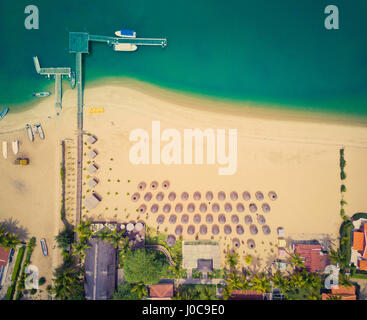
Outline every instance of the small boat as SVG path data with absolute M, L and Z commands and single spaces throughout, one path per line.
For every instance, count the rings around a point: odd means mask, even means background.
M 3 141 L 2 144 L 2 151 L 4 159 L 7 159 L 8 153 L 8 146 L 7 141 Z
M 5 108 L 5 110 L 4 108 L 0 114 L 0 120 L 2 120 L 7 114 L 9 110 L 9 108 Z
M 76 76 L 75 72 L 71 72 L 70 81 L 70 85 L 72 89 L 74 89 L 76 84 Z
M 26 130 L 29 141 L 32 142 L 34 141 L 34 137 L 33 133 L 32 128 L 28 123 L 26 126 Z
M 19 141 L 15 140 L 17 141 L 12 141 L 12 148 L 14 155 L 18 154 L 19 150 Z
M 44 132 L 42 128 L 41 124 L 36 124 L 35 127 L 36 131 L 38 135 L 41 140 L 44 140 L 45 137 Z
M 133 44 L 127 43 L 118 43 L 113 46 L 113 49 L 116 51 L 135 51 L 137 50 L 137 46 Z
M 119 30 L 115 32 L 115 35 L 122 38 L 136 38 L 136 32 L 132 30 Z
M 41 238 L 43 239 L 40 239 L 40 241 L 42 252 L 43 255 L 46 256 L 48 255 L 48 251 L 46 242 L 45 238 Z
M 31 94 L 35 97 L 46 97 L 50 95 L 50 92 L 38 92 Z

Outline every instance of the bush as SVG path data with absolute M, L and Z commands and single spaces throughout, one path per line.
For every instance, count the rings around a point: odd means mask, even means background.
M 6 294 L 6 300 L 12 300 L 13 298 L 14 293 L 16 285 L 20 270 L 22 260 L 24 255 L 25 249 L 25 247 L 21 247 L 18 252 L 16 261 L 14 267 L 13 272 L 11 277 L 12 283 L 9 287 Z
M 118 287 L 117 291 L 113 294 L 113 300 L 140 300 L 140 299 L 137 292 L 132 292 L 132 287 L 133 289 L 134 285 L 126 282 L 122 282 Z
M 353 220 L 351 221 L 356 221 L 362 218 L 365 219 L 367 219 L 367 213 L 357 213 L 353 215 L 351 219 Z
M 340 228 L 340 238 L 343 239 L 347 239 L 347 241 L 343 241 L 340 245 L 340 249 L 342 254 L 344 258 L 343 261 L 345 266 L 348 266 L 350 262 L 351 258 L 351 237 L 352 229 L 354 228 L 353 223 L 349 220 L 343 222 Z
M 39 284 L 38 282 L 39 286 L 43 286 L 41 285 L 45 284 L 46 280 L 45 277 L 41 277 L 39 280 Z
M 346 192 L 346 190 L 347 190 L 345 185 L 343 183 L 341 186 L 341 192 Z

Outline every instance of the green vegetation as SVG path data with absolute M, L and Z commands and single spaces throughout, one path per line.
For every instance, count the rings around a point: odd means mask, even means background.
M 114 294 L 112 299 L 115 300 L 138 300 L 140 299 L 137 291 L 132 291 L 134 287 L 134 285 L 130 283 L 126 282 L 122 282 L 118 287 L 118 288 Z
M 177 289 L 175 297 L 172 299 L 177 300 L 216 300 L 216 285 L 204 285 L 200 284 L 194 285 L 195 284 L 191 284 L 187 285 L 180 285 Z
M 130 283 L 139 283 L 141 282 L 147 285 L 156 284 L 162 278 L 166 277 L 168 274 L 168 267 L 167 258 L 160 252 L 152 250 L 142 249 L 137 249 L 126 254 L 123 262 L 124 268 L 124 273 L 126 281 Z
M 344 199 L 344 194 L 346 191 L 346 187 L 343 183 L 340 188 L 341 192 L 341 196 L 340 205 L 341 209 L 340 210 L 340 214 L 344 221 L 346 222 L 348 219 L 349 218 L 345 215 L 345 211 L 344 206 L 348 204 L 347 203 Z M 344 158 L 344 149 L 340 149 L 340 176 L 341 180 L 345 180 L 346 176 L 344 169 L 346 165 L 346 162 Z
M 218 242 L 211 241 L 207 240 L 202 240 L 200 241 L 186 241 L 185 243 L 188 245 L 204 245 L 202 244 L 207 245 L 218 245 Z
M 27 247 L 26 256 L 24 261 L 22 270 L 21 274 L 17 287 L 17 300 L 23 295 L 25 288 L 25 283 L 26 275 L 25 271 L 26 267 L 30 264 L 32 254 L 35 246 L 36 238 L 34 237 L 32 237 L 29 241 L 27 245 Z
M 39 280 L 39 284 L 38 282 L 39 286 L 42 286 L 44 283 L 45 285 L 46 279 L 45 277 L 41 277 Z
M 11 233 L 6 231 L 6 230 L 0 223 L 0 246 L 7 248 L 16 248 L 21 242 L 19 239 L 19 235 L 17 234 Z
M 222 279 L 226 277 L 226 273 L 224 269 L 214 269 L 213 272 L 208 272 L 208 279 Z
M 24 246 L 19 248 L 16 261 L 14 267 L 13 272 L 11 278 L 11 284 L 8 289 L 6 295 L 6 300 L 12 300 L 14 295 L 15 289 L 19 275 L 20 270 L 25 250 L 25 248 Z
M 367 219 L 367 213 L 357 213 L 355 214 L 351 217 L 352 222 L 353 221 L 356 221 L 362 218 L 365 219 Z
M 202 273 L 197 271 L 197 269 L 192 269 L 192 278 L 195 279 L 201 279 L 203 278 L 203 274 Z
M 349 264 L 351 259 L 351 234 L 354 227 L 352 222 L 349 220 L 343 222 L 340 228 L 340 253 L 341 259 L 340 261 L 341 269 L 345 269 Z
M 74 239 L 74 231 L 70 230 L 67 228 L 63 229 L 65 230 L 59 232 L 59 233 L 55 238 L 58 248 L 59 248 L 63 250 L 63 252 L 65 252 L 69 251 L 71 245 Z

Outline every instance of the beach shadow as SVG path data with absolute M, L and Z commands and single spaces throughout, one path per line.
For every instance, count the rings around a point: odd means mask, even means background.
M 6 232 L 7 232 L 15 234 L 19 234 L 19 240 L 24 241 L 28 240 L 29 238 L 29 233 L 28 229 L 22 226 L 19 226 L 19 221 L 12 218 L 11 218 L 1 221 L 0 224 L 5 228 Z

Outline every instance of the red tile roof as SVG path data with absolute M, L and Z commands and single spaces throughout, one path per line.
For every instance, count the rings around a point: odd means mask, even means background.
M 364 223 L 363 227 L 364 231 L 363 234 L 364 232 L 364 247 L 363 258 L 366 259 L 367 259 L 367 248 L 366 244 L 367 234 L 367 223 Z
M 4 247 L 0 247 L 0 268 L 1 266 L 5 266 L 7 265 L 10 253 L 10 249 Z
M 263 300 L 263 295 L 262 293 L 255 290 L 233 290 L 231 295 L 232 296 L 227 299 L 229 300 Z
M 359 268 L 360 270 L 367 271 L 367 260 L 359 260 L 358 262 Z
M 294 252 L 299 254 L 303 257 L 304 261 L 305 267 L 309 272 L 322 272 L 325 268 L 328 263 L 328 255 L 326 254 L 322 254 L 322 249 L 320 244 L 295 244 L 294 247 Z
M 157 284 L 155 285 L 150 285 L 150 297 L 153 298 L 172 298 L 173 296 L 173 284 Z
M 340 286 L 340 287 L 331 289 L 331 293 L 323 293 L 322 296 L 322 300 L 328 300 L 329 297 L 333 295 L 337 295 L 341 297 L 341 300 L 357 300 L 355 292 L 355 287 L 353 286 L 348 287 Z
M 353 234 L 353 249 L 357 251 L 363 251 L 365 246 L 365 237 L 364 232 L 358 231 L 354 231 Z

